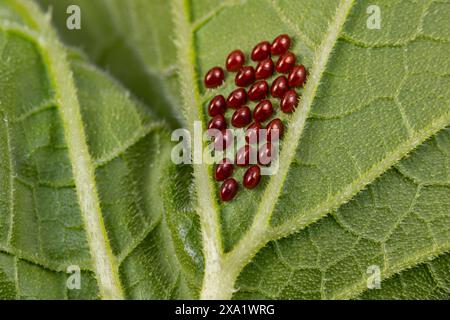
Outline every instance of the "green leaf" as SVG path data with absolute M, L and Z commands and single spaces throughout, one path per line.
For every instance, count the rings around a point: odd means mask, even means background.
M 170 298 L 176 288 L 164 286 L 168 280 L 178 284 L 176 291 L 189 296 L 189 288 L 183 286 L 184 280 L 177 280 L 178 266 L 170 241 L 164 241 L 169 235 L 162 216 L 163 206 L 160 195 L 160 181 L 166 172 L 170 148 L 165 127 L 118 84 L 103 73 L 86 63 L 78 53 L 70 53 L 59 43 L 49 25 L 48 19 L 29 1 L 1 1 L 0 48 L 2 58 L 0 64 L 0 104 L 1 110 L 0 135 L 1 165 L 0 176 L 1 190 L 0 215 L 0 298 L 31 298 L 48 299 L 101 297 L 107 299 L 148 296 Z M 66 272 L 69 266 L 77 266 L 81 271 L 81 290 L 68 290 L 66 283 L 70 275 Z M 146 277 L 152 278 L 146 291 L 134 290 L 134 283 Z M 158 260 L 158 265 L 147 264 L 149 255 Z M 156 247 L 154 238 L 158 238 L 159 243 Z M 177 270 L 172 275 L 166 270 Z
M 333 214 L 306 228 L 295 235 L 273 242 L 261 251 L 245 269 L 238 280 L 239 298 L 254 298 L 263 296 L 269 298 L 324 298 L 328 299 L 345 298 L 353 298 L 367 289 L 368 271 L 369 266 L 379 266 L 382 278 L 422 277 L 415 272 L 407 271 L 405 276 L 396 274 L 449 250 L 450 234 L 450 201 L 449 174 L 448 170 L 450 145 L 450 130 L 446 129 L 415 151 L 411 157 L 401 162 L 398 167 L 390 170 L 360 193 L 350 202 L 342 206 Z M 440 286 L 427 286 L 437 290 L 440 295 L 450 296 L 448 284 Z M 384 281 L 381 285 L 381 294 L 368 293 L 362 297 L 383 296 L 384 292 L 392 289 L 385 288 Z M 441 281 L 439 276 L 430 273 L 425 280 L 433 283 Z M 398 298 L 408 293 L 406 289 L 396 292 Z M 426 272 L 427 267 L 419 267 L 417 273 Z M 399 281 L 389 279 L 387 287 Z M 444 258 L 437 258 L 447 267 Z M 407 297 L 413 297 L 415 293 L 411 291 Z M 430 162 L 429 166 L 417 165 Z M 407 165 L 408 173 L 404 173 Z
M 448 300 L 449 296 L 450 288 L 448 280 L 449 267 L 450 263 L 450 254 L 448 253 L 432 261 L 424 263 L 412 269 L 399 274 L 384 282 L 381 290 L 372 290 L 365 293 L 361 298 L 368 299 L 406 299 L 410 300 L 419 299 L 431 299 L 435 300 L 439 299 Z
M 68 42 L 78 46 L 87 52 L 92 60 L 118 78 L 137 96 L 148 105 L 161 117 L 165 118 L 173 127 L 178 127 L 183 120 L 178 109 L 180 102 L 179 93 L 177 88 L 178 80 L 175 64 L 175 46 L 173 42 L 174 35 L 172 23 L 170 17 L 170 3 L 166 1 L 83 1 L 63 1 L 41 0 L 42 5 L 51 4 L 55 19 L 55 23 L 67 32 L 63 34 Z M 80 4 L 82 9 L 82 30 L 68 31 L 66 25 L 67 7 L 72 4 Z
M 239 47 L 248 52 L 258 40 L 271 39 L 282 32 L 294 35 L 294 51 L 311 72 L 298 109 L 292 116 L 278 115 L 289 125 L 281 151 L 279 173 L 265 179 L 257 191 L 241 191 L 235 200 L 225 205 L 217 201 L 217 188 L 208 165 L 172 166 L 169 161 L 168 133 L 156 128 L 149 114 L 114 84 L 120 98 L 97 88 L 89 81 L 111 80 L 80 61 L 71 64 L 75 80 L 62 78 L 71 74 L 61 46 L 47 30 L 42 31 L 52 46 L 39 43 L 39 37 L 26 37 L 39 48 L 36 60 L 46 71 L 18 79 L 16 88 L 0 85 L 0 92 L 10 90 L 13 112 L 23 112 L 21 99 L 32 105 L 41 104 L 43 91 L 55 95 L 60 127 L 63 133 L 67 165 L 48 173 L 52 187 L 77 189 L 72 202 L 84 223 L 85 249 L 76 249 L 90 256 L 93 265 L 86 264 L 85 271 L 96 279 L 101 298 L 384 298 L 448 298 L 448 284 L 444 275 L 449 266 L 446 253 L 450 247 L 449 130 L 440 131 L 450 124 L 448 31 L 441 27 L 449 18 L 449 2 L 377 1 L 382 13 L 382 29 L 369 31 L 366 27 L 368 1 L 224 1 L 122 1 L 118 0 L 74 1 L 81 6 L 84 22 L 82 31 L 65 31 L 65 1 L 42 1 L 55 5 L 53 13 L 67 42 L 84 47 L 94 61 L 107 68 L 160 117 L 171 120 L 173 115 L 184 114 L 183 124 L 192 131 L 194 120 L 206 121 L 206 103 L 215 92 L 202 90 L 201 77 L 213 65 L 222 65 L 227 52 Z M 14 264 L 24 248 L 35 254 L 35 239 L 20 247 L 7 242 L 0 276 L 1 292 L 15 293 L 14 273 L 35 281 L 50 268 L 47 262 L 24 260 L 32 266 L 22 270 Z M 54 198 L 28 196 L 32 201 L 17 201 L 20 205 L 38 203 L 16 211 L 37 223 L 32 208 L 58 203 Z M 382 281 L 380 291 L 367 290 L 367 268 L 378 265 Z M 20 21 L 26 8 L 1 9 L 0 14 L 6 21 Z M 10 157 L 15 169 L 24 162 L 28 174 L 37 161 Z M 42 79 L 47 73 L 59 76 L 42 89 Z M 423 282 L 423 289 L 408 293 L 397 284 L 413 287 Z M 7 184 L 12 177 L 10 164 L 0 182 Z M 140 68 L 135 79 L 127 71 L 129 59 L 132 71 Z M 59 165 L 64 162 L 54 153 L 45 159 L 51 158 Z M 165 68 L 178 71 L 178 78 L 170 77 Z M 68 116 L 67 111 L 78 108 L 80 116 Z M 25 191 L 14 192 L 11 198 L 25 197 Z M 24 296 L 41 297 L 52 289 Z M 223 92 L 232 91 L 230 76 Z M 158 145 L 159 155 L 148 147 Z M 64 173 L 73 183 L 66 186 Z M 5 137 L 15 130 L 5 128 Z M 18 61 L 4 66 L 21 66 Z M 183 100 L 180 106 L 169 101 Z M 20 57 L 21 49 L 10 57 Z M 42 175 L 36 168 L 39 183 Z

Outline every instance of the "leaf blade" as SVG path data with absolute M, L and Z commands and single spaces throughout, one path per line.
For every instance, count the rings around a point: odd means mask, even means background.
M 289 179 L 280 186 L 281 196 L 277 201 L 267 201 L 276 211 L 266 210 L 272 217 L 272 234 L 249 253 L 238 257 L 244 266 L 254 253 L 269 240 L 283 237 L 310 225 L 333 209 L 339 207 L 425 140 L 448 124 L 448 97 L 445 92 L 448 61 L 442 53 L 448 49 L 448 37 L 438 29 L 433 21 L 439 21 L 446 10 L 433 10 L 446 4 L 423 3 L 416 8 L 409 3 L 380 1 L 385 25 L 380 33 L 365 31 L 365 1 L 360 1 L 346 24 L 333 53 L 334 58 L 327 62 L 312 107 L 302 141 L 292 141 L 300 145 L 289 168 Z M 230 1 L 212 11 L 200 3 L 193 5 L 192 20 L 176 16 L 176 21 L 183 21 L 182 28 L 188 43 L 180 46 L 181 60 L 185 62 L 180 71 L 188 75 L 182 83 L 194 92 L 187 91 L 187 113 L 191 120 L 205 117 L 200 109 L 200 101 L 205 101 L 213 93 L 207 92 L 200 96 L 197 75 L 213 65 L 222 63 L 223 53 L 236 47 L 249 46 L 255 37 L 270 37 L 279 29 L 296 31 L 301 43 L 295 43 L 294 51 L 303 58 L 307 66 L 313 65 L 311 46 L 323 37 L 328 15 L 319 16 L 305 3 L 302 11 L 290 1 L 237 3 Z M 263 197 L 262 192 L 256 191 L 255 195 L 236 199 L 235 203 L 221 207 L 221 228 L 225 251 L 230 252 L 240 245 L 246 249 L 249 242 L 243 241 L 252 222 L 260 223 L 255 217 L 256 205 Z M 247 32 L 241 32 L 223 45 L 218 45 L 215 37 L 224 38 L 233 30 L 236 17 L 251 17 L 253 12 L 268 18 L 254 23 Z M 231 283 L 225 291 L 231 291 L 234 281 L 226 268 L 221 270 L 220 262 L 213 271 Z M 215 248 L 211 251 L 220 252 L 215 221 L 210 228 Z M 210 190 L 201 196 L 208 204 L 214 197 L 211 185 L 201 188 L 197 190 Z M 417 18 L 403 23 L 396 20 L 399 10 Z M 320 9 L 331 15 L 337 2 L 323 2 Z M 204 174 L 196 177 L 202 184 L 209 183 L 208 170 L 200 169 Z M 433 54 L 424 55 L 424 48 L 433 45 Z M 388 77 L 377 77 L 378 66 Z M 303 203 L 296 202 L 296 194 L 303 195 Z M 198 59 L 191 59 L 194 51 L 199 51 Z M 177 233 L 176 221 L 170 232 Z M 326 156 L 319 156 L 314 148 L 318 149 Z M 407 171 L 400 161 L 399 170 Z M 267 5 L 275 10 L 262 10 Z M 327 156 L 333 165 L 326 165 Z M 366 127 L 372 135 L 365 136 Z M 296 14 L 303 18 L 295 21 Z M 194 48 L 192 38 L 197 37 Z M 391 28 L 398 25 L 398 32 Z M 420 63 L 424 56 L 427 63 Z M 346 121 L 335 121 L 347 117 Z M 208 212 L 207 205 L 202 212 Z

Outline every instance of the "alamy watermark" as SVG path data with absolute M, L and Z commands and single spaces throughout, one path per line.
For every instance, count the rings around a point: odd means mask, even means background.
M 69 267 L 68 265 L 66 272 L 71 275 L 67 278 L 66 283 L 66 285 L 69 290 L 77 290 L 81 289 L 81 270 L 79 266 L 77 265 L 70 265 Z
M 81 8 L 77 5 L 71 5 L 67 7 L 66 13 L 69 15 L 66 20 L 66 26 L 68 30 L 81 30 Z
M 367 276 L 368 274 L 367 281 L 367 288 L 370 289 L 381 289 L 381 271 L 379 266 L 377 265 L 370 265 L 366 271 Z
M 376 29 L 377 30 L 381 29 L 381 10 L 379 6 L 377 5 L 371 5 L 367 7 L 366 12 L 369 16 L 366 23 L 367 28 L 372 30 Z
M 226 158 L 238 165 L 248 165 L 257 164 L 261 165 L 261 175 L 273 175 L 277 173 L 279 166 L 279 138 L 280 134 L 279 130 L 274 129 L 270 130 L 262 129 L 256 130 L 246 129 L 227 129 L 222 131 L 215 129 L 202 130 L 202 123 L 195 120 L 192 133 L 186 129 L 177 129 L 172 132 L 171 140 L 178 143 L 172 150 L 171 155 L 171 159 L 174 164 L 215 164 Z

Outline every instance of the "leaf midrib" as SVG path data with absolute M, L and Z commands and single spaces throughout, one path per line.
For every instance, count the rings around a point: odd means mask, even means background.
M 200 297 L 208 299 L 216 298 L 220 293 L 221 287 L 215 285 L 217 282 L 217 275 L 221 275 L 224 271 L 222 267 L 223 253 L 222 242 L 220 233 L 219 212 L 218 204 L 214 195 L 215 191 L 214 185 L 211 179 L 211 169 L 205 164 L 193 164 L 194 171 L 193 175 L 196 186 L 196 193 L 198 205 L 198 213 L 200 217 L 204 260 L 205 261 L 204 278 Z M 205 121 L 202 108 L 200 90 L 199 90 L 195 47 L 194 42 L 194 26 L 191 20 L 190 11 L 190 2 L 187 0 L 174 0 L 172 3 L 172 12 L 175 28 L 177 32 L 175 41 L 177 49 L 177 58 L 179 65 L 179 74 L 181 90 L 181 94 L 183 98 L 183 112 L 185 117 L 188 130 L 194 135 L 194 121 L 200 121 L 202 125 L 202 131 L 205 127 Z M 198 138 L 202 142 L 202 136 L 198 137 L 193 136 L 194 140 Z
M 33 36 L 29 37 L 36 45 L 45 61 L 52 87 L 55 91 L 55 96 L 58 103 L 63 125 L 74 177 L 80 209 L 85 225 L 88 242 L 101 297 L 105 299 L 123 299 L 123 294 L 120 282 L 118 268 L 113 255 L 104 224 L 94 174 L 94 165 L 88 149 L 82 120 L 80 107 L 71 69 L 66 57 L 66 51 L 55 35 L 49 22 L 49 15 L 44 16 L 33 3 L 20 0 L 8 0 L 16 7 L 21 7 L 20 11 L 26 21 L 32 21 L 33 25 L 36 25 L 39 32 L 39 41 Z M 19 30 L 27 34 L 27 30 Z

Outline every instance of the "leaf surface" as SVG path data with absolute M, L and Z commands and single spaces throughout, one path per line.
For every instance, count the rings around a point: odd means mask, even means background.
M 163 207 L 160 195 L 160 181 L 166 172 L 170 147 L 165 126 L 118 84 L 103 73 L 86 63 L 84 58 L 77 52 L 69 52 L 58 42 L 46 16 L 28 1 L 1 1 L 2 16 L 0 38 L 2 59 L 0 65 L 0 103 L 2 119 L 0 127 L 1 168 L 0 235 L 0 294 L 2 298 L 60 299 L 64 298 L 89 299 L 101 297 L 107 299 L 154 297 L 169 298 L 177 292 L 190 297 L 190 288 L 178 276 L 180 271 L 162 215 Z M 73 267 L 81 269 L 81 290 L 69 290 L 66 284 L 71 274 L 66 271 Z M 144 280 L 149 284 L 145 290 L 135 289 L 135 283 Z M 147 264 L 153 258 L 158 264 Z M 175 284 L 170 287 L 165 284 L 171 281 Z
M 133 124 L 127 104 L 110 111 L 109 94 L 98 96 L 82 71 L 78 81 L 76 66 L 74 70 L 81 111 L 86 128 L 86 141 L 96 178 L 95 185 L 112 254 L 117 257 L 118 281 L 128 297 L 145 298 L 189 297 L 212 298 L 278 298 L 376 298 L 372 291 L 365 293 L 369 265 L 379 265 L 383 281 L 379 297 L 407 297 L 405 291 L 395 291 L 396 279 L 429 278 L 423 281 L 439 291 L 417 291 L 412 297 L 448 296 L 448 287 L 438 272 L 430 273 L 433 264 L 445 271 L 447 260 L 443 254 L 449 250 L 449 136 L 446 130 L 422 144 L 449 124 L 449 34 L 442 26 L 449 18 L 448 2 L 378 1 L 383 17 L 381 30 L 369 31 L 366 27 L 368 1 L 257 1 L 193 2 L 172 0 L 170 12 L 161 2 L 135 1 L 78 1 L 86 17 L 83 32 L 65 37 L 69 43 L 83 45 L 96 62 L 103 66 L 114 66 L 113 73 L 140 98 L 153 107 L 152 101 L 184 101 L 169 112 L 155 105 L 156 115 L 170 120 L 173 114 L 184 114 L 183 124 L 191 130 L 195 120 L 206 122 L 206 103 L 215 92 L 202 90 L 201 77 L 211 66 L 222 65 L 227 52 L 239 47 L 249 52 L 257 40 L 270 39 L 281 33 L 293 34 L 293 50 L 311 72 L 298 109 L 292 116 L 279 115 L 289 126 L 281 151 L 279 173 L 266 179 L 256 191 L 242 191 L 233 203 L 218 204 L 216 186 L 211 177 L 211 168 L 205 165 L 166 168 L 173 179 L 160 179 L 163 160 L 147 149 L 135 150 L 146 131 Z M 133 79 L 124 72 L 129 51 L 139 56 L 140 68 L 153 71 Z M 149 81 L 144 87 L 153 89 L 154 74 L 164 90 L 143 94 L 134 81 L 142 76 Z M 64 1 L 55 1 L 55 16 L 63 22 Z M 165 67 L 178 70 L 178 78 L 166 77 Z M 105 107 L 103 111 L 95 111 L 95 96 Z M 230 76 L 224 90 L 225 94 L 232 90 Z M 99 18 L 96 6 L 108 9 Z M 137 19 L 150 12 L 158 12 L 152 17 Z M 140 114 L 134 117 L 139 124 L 145 118 Z M 118 50 L 110 45 L 116 41 L 121 44 Z M 174 37 L 176 48 L 165 36 Z M 422 263 L 437 256 L 433 262 Z

